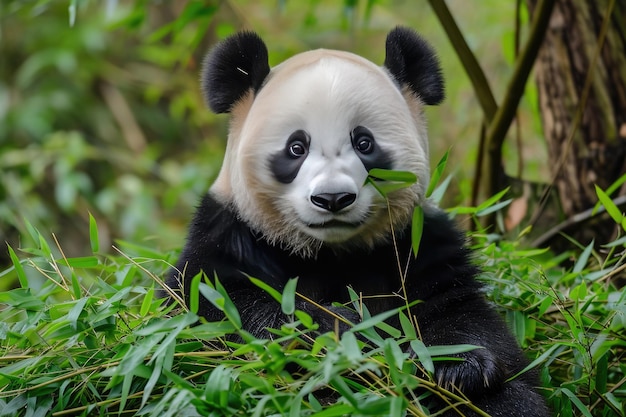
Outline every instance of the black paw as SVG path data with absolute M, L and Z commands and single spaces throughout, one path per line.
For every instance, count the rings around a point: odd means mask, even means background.
M 472 351 L 457 355 L 460 360 L 452 360 L 444 362 L 438 362 L 435 367 L 435 378 L 438 385 L 450 391 L 459 392 L 470 398 L 489 392 L 501 389 L 505 382 L 507 375 L 505 367 L 497 357 L 493 353 L 486 349 L 477 349 Z

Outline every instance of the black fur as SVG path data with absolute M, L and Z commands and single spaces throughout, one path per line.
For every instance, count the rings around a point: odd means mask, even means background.
M 393 164 L 392 157 L 390 154 L 377 145 L 374 136 L 370 130 L 362 126 L 357 126 L 351 133 L 351 140 L 354 149 L 367 171 L 375 168 L 392 169 Z M 364 137 L 370 140 L 372 145 L 372 150 L 366 153 L 360 152 L 358 149 L 358 144 L 360 140 L 364 138 Z
M 275 153 L 269 160 L 269 166 L 275 178 L 280 182 L 286 184 L 291 183 L 296 177 L 303 163 L 308 155 L 310 144 L 310 136 L 305 130 L 297 130 L 291 134 L 286 143 L 284 149 Z M 294 144 L 300 146 L 302 150 L 302 154 L 297 156 L 290 151 L 290 147 Z
M 474 344 L 485 348 L 458 355 L 465 361 L 437 363 L 436 376 L 443 386 L 455 385 L 478 406 L 495 416 L 548 416 L 541 398 L 531 387 L 536 383 L 534 375 L 527 373 L 509 383 L 505 380 L 522 369 L 528 363 L 500 317 L 487 303 L 475 278 L 477 271 L 464 244 L 464 238 L 442 211 L 425 217 L 423 234 L 417 259 L 411 260 L 407 270 L 406 287 L 411 300 L 422 300 L 411 311 L 416 315 L 423 342 L 428 345 Z M 285 322 L 280 305 L 248 280 L 245 273 L 260 279 L 280 291 L 289 278 L 299 277 L 297 291 L 327 307 L 333 302 L 348 303 L 349 297 L 346 287 L 351 286 L 362 296 L 399 293 L 401 288 L 395 251 L 391 243 L 380 244 L 372 250 L 356 250 L 342 255 L 324 246 L 316 259 L 303 259 L 268 243 L 237 218 L 237 214 L 218 202 L 209 194 L 203 200 L 191 224 L 188 239 L 176 268 L 185 271 L 184 288 L 189 288 L 189 280 L 202 269 L 211 278 L 215 272 L 240 311 L 244 328 L 258 336 L 269 337 L 266 327 L 275 328 Z M 320 325 L 320 331 L 334 330 L 335 320 L 323 311 L 300 300 L 297 308 L 307 311 Z M 403 305 L 399 297 L 391 296 L 366 300 L 368 309 L 375 314 Z M 198 313 L 213 321 L 223 319 L 222 313 L 204 299 Z M 404 230 L 397 244 L 402 260 L 411 249 L 410 234 Z M 179 274 L 173 273 L 167 281 L 172 288 L 178 288 Z M 357 314 L 346 308 L 339 311 L 353 321 L 358 321 Z M 468 410 L 463 410 L 467 416 L 475 415 Z M 443 415 L 458 415 L 452 412 Z
M 253 32 L 240 32 L 217 44 L 205 58 L 201 78 L 204 95 L 209 107 L 216 113 L 225 113 L 230 111 L 233 105 L 249 91 L 258 92 L 270 71 L 267 47 L 261 38 Z M 407 85 L 426 105 L 438 105 L 444 98 L 444 84 L 440 66 L 435 53 L 428 43 L 409 28 L 397 27 L 388 34 L 386 42 L 386 56 L 384 65 L 401 86 Z
M 427 42 L 409 28 L 397 27 L 388 34 L 386 42 L 386 55 L 384 65 L 400 85 L 407 85 L 426 105 L 435 105 L 441 103 L 444 98 L 444 84 L 440 66 L 436 54 Z
M 205 59 L 201 76 L 201 83 L 205 98 L 210 108 L 216 113 L 226 113 L 230 111 L 233 105 L 249 91 L 258 92 L 270 70 L 268 59 L 268 52 L 264 42 L 257 34 L 250 32 L 241 32 L 227 38 L 212 49 Z

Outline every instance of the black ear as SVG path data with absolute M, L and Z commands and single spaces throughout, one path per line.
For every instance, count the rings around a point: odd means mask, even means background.
M 270 70 L 266 45 L 256 33 L 250 32 L 240 32 L 225 39 L 215 46 L 207 55 L 204 61 L 201 76 L 201 84 L 205 99 L 210 108 L 216 113 L 225 113 L 230 111 L 232 106 L 250 90 L 257 91 L 262 85 Z
M 384 65 L 400 84 L 408 86 L 426 105 L 435 105 L 444 100 L 444 83 L 439 61 L 434 51 L 429 44 L 412 30 L 407 28 L 397 27 L 388 34 L 386 42 L 386 56 Z

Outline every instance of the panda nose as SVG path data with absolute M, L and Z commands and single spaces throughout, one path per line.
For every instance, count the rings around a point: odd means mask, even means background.
M 315 205 L 319 207 L 332 212 L 336 212 L 351 205 L 356 199 L 356 194 L 343 192 L 345 193 L 323 193 L 311 196 L 311 202 Z

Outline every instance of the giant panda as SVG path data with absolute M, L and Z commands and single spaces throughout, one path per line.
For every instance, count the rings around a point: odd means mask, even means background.
M 406 305 L 401 279 L 410 302 L 420 300 L 411 309 L 425 345 L 469 344 L 484 347 L 458 355 L 461 361 L 437 362 L 434 379 L 444 388 L 459 391 L 491 416 L 548 416 L 543 399 L 533 387 L 538 383 L 531 372 L 509 380 L 528 364 L 501 317 L 486 301 L 476 277 L 478 273 L 463 236 L 446 214 L 425 197 L 429 176 L 429 156 L 424 106 L 440 104 L 444 96 L 443 76 L 434 50 L 418 35 L 408 28 L 396 27 L 386 37 L 386 57 L 382 67 L 349 52 L 321 49 L 300 53 L 270 69 L 265 42 L 254 32 L 240 32 L 222 41 L 207 54 L 201 76 L 202 89 L 209 107 L 216 113 L 230 113 L 229 133 L 223 164 L 214 184 L 203 198 L 190 225 L 185 247 L 167 285 L 189 297 L 190 280 L 202 270 L 211 280 L 216 275 L 238 309 L 245 329 L 258 337 L 272 337 L 267 328 L 279 328 L 286 320 L 277 301 L 249 281 L 252 275 L 280 292 L 289 279 L 297 277 L 297 292 L 308 298 L 298 298 L 297 307 L 311 315 L 319 325 L 319 332 L 347 330 L 327 310 L 341 315 L 354 324 L 361 318 L 354 310 L 336 305 L 350 302 L 348 286 L 361 296 L 372 315 Z M 410 171 L 419 179 L 414 185 L 391 192 L 386 199 L 366 180 L 371 168 Z M 423 230 L 417 258 L 411 255 L 411 218 L 416 205 L 424 212 Z M 222 312 L 204 299 L 198 312 L 209 321 L 223 320 Z M 443 415 L 476 415 L 468 409 L 448 410 Z

